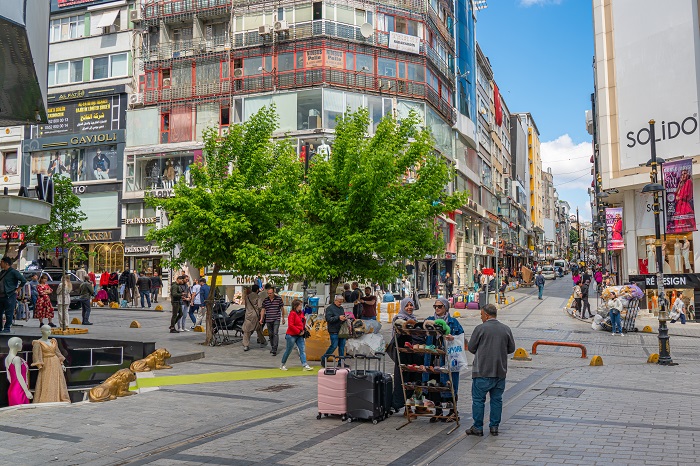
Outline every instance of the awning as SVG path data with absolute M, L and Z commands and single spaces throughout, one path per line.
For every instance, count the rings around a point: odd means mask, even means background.
M 97 21 L 96 27 L 101 28 L 109 27 L 115 24 L 116 19 L 119 14 L 120 10 L 118 8 L 113 10 L 109 10 L 101 13 L 101 18 L 100 16 L 98 23 Z
M 449 224 L 456 225 L 458 224 L 453 220 L 444 216 L 445 215 L 440 215 L 437 217 Z

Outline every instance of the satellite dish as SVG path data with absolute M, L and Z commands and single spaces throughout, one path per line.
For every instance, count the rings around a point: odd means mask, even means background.
M 362 36 L 366 38 L 369 38 L 373 33 L 373 25 L 370 23 L 366 22 L 361 26 L 360 31 Z

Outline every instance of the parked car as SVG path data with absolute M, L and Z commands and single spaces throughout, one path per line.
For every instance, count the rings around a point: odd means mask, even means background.
M 40 270 L 31 270 L 22 272 L 26 279 L 30 280 L 32 275 L 36 274 L 40 277 L 45 274 L 48 278 L 47 284 L 51 287 L 52 291 L 50 295 L 50 299 L 53 306 L 56 307 L 57 303 L 56 289 L 60 283 L 62 275 L 62 271 L 58 268 L 52 269 L 46 269 Z M 79 289 L 82 281 L 76 275 L 71 272 L 67 272 L 71 279 L 72 286 L 70 306 L 70 309 L 78 309 L 81 305 L 79 301 Z
M 556 279 L 556 275 L 554 267 L 550 265 L 546 265 L 542 267 L 542 274 L 545 279 L 549 279 L 554 280 Z

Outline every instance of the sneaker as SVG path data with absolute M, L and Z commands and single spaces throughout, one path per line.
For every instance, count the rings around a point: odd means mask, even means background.
M 614 332 L 610 333 L 614 336 L 616 333 Z
M 194 330 L 194 328 L 196 327 L 192 326 L 191 325 L 190 330 Z
M 9 329 L 2 329 L 1 331 L 0 329 L 0 333 L 11 333 L 11 330 Z
M 250 348 L 248 346 L 244 346 L 243 350 L 245 351 L 249 351 Z
M 178 330 L 177 330 L 173 328 L 171 328 L 170 331 L 170 333 L 179 333 Z
M 280 370 L 285 371 L 287 371 L 288 370 L 285 365 L 281 365 L 280 368 Z
M 490 427 L 490 434 L 493 436 L 498 436 L 498 427 Z
M 183 327 L 182 331 L 186 331 L 187 332 L 192 331 L 190 329 L 184 328 Z
M 54 323 L 50 322 L 48 324 L 51 328 L 55 328 L 56 326 Z
M 273 356 L 276 356 L 277 354 L 277 352 L 275 351 L 273 352 L 271 352 L 272 357 Z
M 303 367 L 303 371 L 309 371 L 313 370 L 313 368 L 307 364 Z
M 466 431 L 466 435 L 481 436 L 483 436 L 483 430 L 480 430 L 473 426 L 472 426 Z
M 89 322 L 88 320 L 87 322 L 84 322 L 80 325 L 93 325 L 93 323 Z

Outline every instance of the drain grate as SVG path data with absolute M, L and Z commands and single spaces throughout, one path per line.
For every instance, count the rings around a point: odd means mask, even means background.
M 259 389 L 256 391 L 269 392 L 279 392 L 285 390 L 290 389 L 295 387 L 295 385 L 289 384 L 279 384 L 277 385 L 273 385 L 265 388 Z
M 567 388 L 557 387 L 550 387 L 543 391 L 541 395 L 548 396 L 552 396 L 572 398 L 578 398 L 584 391 L 580 389 Z

